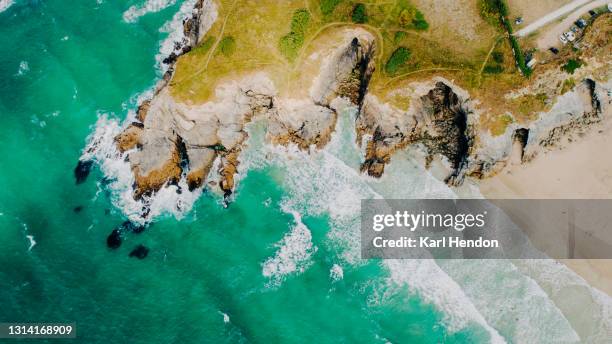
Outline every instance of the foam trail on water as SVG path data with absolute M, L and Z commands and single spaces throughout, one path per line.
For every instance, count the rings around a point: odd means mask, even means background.
M 389 285 L 393 287 L 407 285 L 411 291 L 418 294 L 423 299 L 433 303 L 438 309 L 443 311 L 446 325 L 451 332 L 460 330 L 470 325 L 472 321 L 485 328 L 489 334 L 491 343 L 505 343 L 504 339 L 499 334 L 485 319 L 465 294 L 461 287 L 438 266 L 434 260 L 424 259 L 422 260 L 385 260 L 384 265 L 390 272 Z
M 256 123 L 247 127 L 249 134 L 248 148 L 243 154 L 240 165 L 247 168 L 271 168 L 281 170 L 275 175 L 288 194 L 283 200 L 283 204 L 308 216 L 328 215 L 330 219 L 330 230 L 326 236 L 330 244 L 337 247 L 341 255 L 339 259 L 349 264 L 366 264 L 360 257 L 360 213 L 361 199 L 375 199 L 383 197 L 372 187 L 380 182 L 361 174 L 358 170 L 359 147 L 355 145 L 353 123 L 356 110 L 341 113 L 334 135 L 326 148 L 320 151 L 304 152 L 294 147 L 285 147 L 273 146 L 260 143 L 265 129 L 263 123 Z M 414 293 L 444 312 L 446 324 L 451 331 L 457 331 L 475 324 L 485 329 L 496 342 L 504 342 L 499 334 L 486 321 L 456 283 L 432 261 L 424 260 L 413 260 L 410 266 L 402 266 L 403 262 L 382 262 L 390 276 L 388 282 L 394 285 L 408 283 Z M 416 190 L 414 195 L 420 197 L 447 195 L 454 195 L 442 182 L 427 182 L 431 189 L 422 189 L 425 179 L 434 178 L 421 172 L 402 176 L 401 181 L 406 190 Z M 339 268 L 329 272 L 332 279 L 340 277 Z
M 495 327 L 504 337 L 509 338 L 516 342 L 561 342 L 565 343 L 578 342 L 579 338 L 571 325 L 557 306 L 534 280 L 517 269 L 510 260 L 439 260 L 438 264 L 461 288 L 491 326 Z
M 301 215 L 296 211 L 289 209 L 283 205 L 282 209 L 293 216 L 295 224 L 291 231 L 284 236 L 282 240 L 275 245 L 278 249 L 274 257 L 268 258 L 262 265 L 262 272 L 263 276 L 270 278 L 271 284 L 275 286 L 280 285 L 285 277 L 292 274 L 298 274 L 304 272 L 311 264 L 311 257 L 317 251 L 317 247 L 313 245 L 311 232 L 301 219 Z
M 219 311 L 219 314 L 222 315 L 224 323 L 227 324 L 230 322 L 230 318 L 229 315 L 223 312 Z
M 160 44 L 159 52 L 156 56 L 157 65 L 163 73 L 169 68 L 161 61 L 172 53 L 179 54 L 183 46 L 189 43 L 188 39 L 184 33 L 183 21 L 187 18 L 192 16 L 196 2 L 196 0 L 185 0 L 181 5 L 179 11 L 174 15 L 172 19 L 167 22 L 158 31 L 169 34 Z M 200 19 L 200 35 L 205 34 L 217 19 L 218 12 L 215 1 L 209 0 L 204 0 L 203 5 L 203 13 Z
M 25 74 L 29 72 L 30 68 L 29 67 L 29 63 L 26 61 L 21 61 L 19 65 L 18 71 L 17 71 L 16 75 L 19 76 L 25 75 Z
M 164 58 L 168 56 L 177 49 L 177 42 L 181 45 L 187 43 L 187 39 L 184 35 L 183 24 L 183 20 L 189 16 L 190 16 L 195 6 L 196 0 L 187 0 L 182 3 L 178 12 L 174 15 L 172 19 L 166 22 L 159 30 L 160 32 L 169 34 L 166 38 L 160 42 L 159 52 L 155 57 L 158 69 L 163 73 L 168 69 L 168 66 L 162 62 Z
M 8 9 L 8 8 L 14 4 L 14 1 L 12 0 L 0 0 L 0 13 L 3 12 Z
M 26 235 L 26 237 L 29 241 L 29 244 L 28 251 L 31 251 L 33 247 L 37 244 L 35 240 L 33 235 Z
M 138 6 L 136 5 L 131 6 L 130 8 L 123 13 L 123 20 L 128 23 L 132 23 L 136 22 L 139 18 L 149 13 L 153 13 L 158 12 L 166 8 L 175 4 L 177 0 L 146 0 L 144 3 Z
M 518 270 L 534 279 L 542 289 L 546 292 L 548 296 L 566 316 L 582 342 L 587 343 L 602 343 L 610 340 L 612 332 L 612 298 L 589 285 L 585 280 L 570 269 L 566 265 L 551 259 L 542 259 L 538 260 L 517 260 L 513 262 Z

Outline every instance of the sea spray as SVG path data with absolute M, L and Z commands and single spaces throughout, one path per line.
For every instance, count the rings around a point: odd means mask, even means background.
M 305 152 L 292 145 L 287 147 L 253 143 L 249 144 L 243 156 L 246 165 L 252 168 L 256 167 L 280 168 L 283 174 L 279 176 L 279 181 L 288 194 L 282 200 L 287 206 L 309 216 L 327 215 L 330 219 L 330 230 L 327 236 L 329 244 L 337 248 L 341 255 L 335 258 L 352 265 L 362 265 L 368 262 L 360 259 L 360 243 L 359 239 L 360 217 L 360 200 L 367 198 L 383 198 L 371 186 L 372 178 L 360 174 L 355 161 L 342 161 L 357 156 L 358 148 L 354 140 L 354 127 L 350 119 L 354 117 L 354 110 L 347 109 L 339 117 L 339 121 L 329 145 L 321 150 Z M 458 331 L 475 323 L 485 329 L 496 344 L 504 342 L 497 332 L 490 326 L 457 285 L 431 260 L 410 260 L 412 269 L 401 262 L 386 261 L 382 263 L 390 274 L 390 281 L 408 283 L 412 291 L 444 312 L 446 324 L 453 331 Z M 410 168 L 408 173 L 397 177 L 406 186 L 410 180 L 415 186 L 406 190 L 414 192 L 422 197 L 428 197 L 428 190 L 417 187 L 423 178 L 434 178 L 426 174 L 410 174 Z M 263 125 L 259 125 L 247 128 L 252 138 L 262 138 Z M 440 183 L 435 184 L 433 196 L 441 195 Z M 447 197 L 453 196 L 452 190 L 445 187 Z M 394 177 L 382 177 L 389 181 L 396 182 Z M 405 273 L 411 273 L 410 279 L 405 278 Z M 335 154 L 339 152 L 343 153 L 339 159 Z M 432 288 L 438 288 L 439 292 L 432 292 Z M 440 289 L 440 280 L 445 287 Z
M 175 4 L 177 0 L 146 0 L 143 4 L 139 5 L 133 5 L 127 10 L 123 13 L 123 20 L 128 23 L 132 23 L 136 22 L 139 18 L 149 13 L 153 13 L 158 12 L 166 8 Z
M 312 244 L 312 235 L 308 227 L 302 221 L 301 215 L 296 211 L 289 209 L 285 204 L 280 207 L 287 213 L 292 214 L 295 225 L 276 245 L 277 250 L 274 256 L 267 259 L 262 265 L 262 275 L 269 278 L 272 286 L 279 286 L 286 276 L 293 274 L 299 274 L 305 271 L 311 264 L 311 258 L 318 248 Z
M 160 44 L 159 52 L 156 56 L 157 66 L 159 70 L 162 74 L 167 71 L 168 66 L 162 61 L 172 53 L 178 54 L 184 45 L 188 43 L 188 40 L 184 33 L 183 22 L 185 19 L 191 17 L 197 0 L 185 0 L 181 5 L 179 11 L 174 15 L 172 19 L 164 24 L 159 31 L 168 35 Z M 216 20 L 218 15 L 217 6 L 213 0 L 203 0 L 204 11 L 200 20 L 201 24 L 200 29 L 200 36 L 208 31 Z
M 11 6 L 15 3 L 14 2 L 13 0 L 0 0 L 0 13 L 1 13 L 5 11 Z

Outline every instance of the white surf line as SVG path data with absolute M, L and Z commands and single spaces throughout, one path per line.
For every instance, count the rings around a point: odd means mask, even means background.
M 583 5 L 593 1 L 594 0 L 575 0 L 570 3 L 544 16 L 520 30 L 514 34 L 521 37 L 525 36 L 552 21 L 574 10 Z
M 177 0 L 148 0 L 144 3 L 139 6 L 135 5 L 132 6 L 127 10 L 123 13 L 123 20 L 127 23 L 133 23 L 137 21 L 141 17 L 149 13 L 155 13 L 175 4 Z
M 29 241 L 29 244 L 28 251 L 31 251 L 34 246 L 36 245 L 36 241 L 34 240 L 34 236 L 32 235 L 26 235 L 26 237 Z
M 0 13 L 8 9 L 10 6 L 14 4 L 14 1 L 12 0 L 0 0 Z

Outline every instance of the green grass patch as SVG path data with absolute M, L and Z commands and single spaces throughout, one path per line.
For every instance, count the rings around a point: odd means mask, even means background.
M 236 48 L 236 42 L 233 36 L 225 36 L 219 43 L 219 51 L 224 55 L 228 57 L 230 56 L 235 52 Z
M 306 31 L 310 22 L 310 14 L 307 9 L 299 9 L 294 12 L 292 17 L 291 26 L 291 30 L 292 32 L 304 34 Z
M 396 74 L 403 65 L 410 59 L 411 53 L 409 49 L 405 47 L 399 47 L 392 53 L 385 65 L 385 71 L 388 75 L 392 75 Z
M 479 0 L 478 6 L 479 4 L 480 15 L 488 22 L 492 25 L 497 26 L 501 28 L 500 24 L 500 17 L 507 17 L 508 13 L 508 7 L 504 0 Z
M 292 62 L 298 55 L 300 49 L 304 43 L 305 33 L 310 23 L 310 13 L 305 9 L 298 9 L 293 14 L 290 26 L 291 29 L 290 33 L 282 37 L 279 42 L 279 49 L 282 55 Z
M 213 45 L 215 41 L 215 37 L 213 36 L 208 36 L 205 40 L 194 49 L 192 53 L 197 54 L 202 54 L 208 52 L 208 51 Z
M 406 0 L 399 0 L 397 3 L 396 13 L 397 11 L 397 21 L 400 26 L 407 29 L 422 30 L 427 30 L 429 26 L 422 12 L 421 12 L 415 7 Z
M 400 43 L 407 37 L 407 33 L 402 31 L 397 31 L 394 35 L 394 36 L 393 40 L 395 44 L 399 44 Z
M 507 17 L 509 12 L 506 0 L 479 0 L 480 15 L 491 24 L 503 28 L 507 32 L 510 44 L 514 53 L 516 64 L 519 69 L 524 76 L 529 77 L 533 71 L 526 65 L 525 57 L 518 41 L 513 35 L 513 28 L 511 23 Z
M 489 65 L 485 66 L 484 70 L 484 73 L 491 74 L 500 74 L 504 71 L 504 67 L 502 65 L 496 64 L 492 64 L 494 65 Z
M 323 15 L 331 15 L 334 11 L 337 5 L 341 3 L 343 1 L 341 0 L 321 0 L 320 3 L 320 8 Z
M 412 23 L 414 27 L 414 29 L 423 31 L 428 29 L 429 25 L 425 19 L 423 13 L 417 10 L 415 17 L 412 21 Z
M 583 64 L 581 60 L 577 59 L 570 59 L 565 65 L 560 68 L 570 74 L 573 74 L 576 69 L 580 68 Z
M 562 85 L 560 93 L 563 95 L 574 88 L 576 84 L 576 82 L 574 78 L 565 79 Z
M 367 16 L 365 4 L 359 3 L 354 6 L 351 18 L 353 22 L 360 24 L 366 23 L 367 21 Z
M 503 52 L 499 51 L 494 51 L 491 56 L 492 60 L 496 63 L 501 64 L 504 62 L 504 56 Z

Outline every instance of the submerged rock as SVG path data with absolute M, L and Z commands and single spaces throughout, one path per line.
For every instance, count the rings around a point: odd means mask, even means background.
M 82 211 L 83 210 L 83 206 L 77 206 L 73 208 L 73 211 L 76 213 L 78 213 Z
M 143 233 L 146 228 L 146 226 L 126 220 L 122 223 L 121 228 L 123 230 L 138 234 Z
M 130 252 L 129 257 L 137 258 L 139 259 L 143 259 L 147 257 L 149 252 L 149 249 L 143 245 L 141 244 L 136 247 Z
M 86 181 L 87 178 L 91 171 L 91 169 L 93 165 L 93 161 L 91 160 L 79 160 L 77 165 L 74 171 L 75 178 L 76 180 L 76 184 L 80 184 Z
M 122 242 L 121 232 L 117 229 L 114 229 L 111 233 L 107 238 L 107 246 L 112 249 L 116 249 L 120 247 Z

